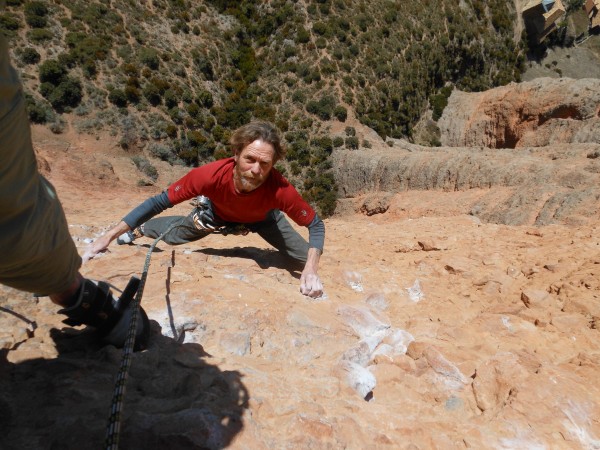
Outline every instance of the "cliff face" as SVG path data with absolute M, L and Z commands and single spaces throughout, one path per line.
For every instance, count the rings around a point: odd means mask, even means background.
M 355 210 L 371 211 L 368 206 L 376 192 L 401 193 L 406 197 L 412 190 L 431 197 L 433 190 L 441 199 L 452 194 L 453 205 L 441 201 L 431 211 L 441 214 L 457 210 L 456 199 L 461 197 L 459 211 L 474 215 L 485 221 L 515 225 L 529 224 L 542 225 L 557 223 L 569 224 L 582 223 L 596 218 L 600 208 L 600 80 L 592 79 L 574 80 L 545 78 L 526 83 L 514 84 L 480 93 L 453 92 L 439 124 L 443 146 L 438 148 L 424 147 L 397 140 L 393 147 L 350 152 L 342 151 L 334 154 L 334 166 L 342 197 L 340 211 Z M 394 212 L 392 197 L 378 200 L 378 209 Z
M 529 82 L 508 85 L 480 93 L 468 93 L 455 90 L 450 97 L 448 105 L 438 123 L 441 130 L 441 142 L 443 146 L 455 147 L 522 148 L 530 146 L 540 147 L 561 143 L 600 143 L 600 80 L 591 78 L 575 80 L 566 78 L 557 79 L 549 78 L 540 78 Z

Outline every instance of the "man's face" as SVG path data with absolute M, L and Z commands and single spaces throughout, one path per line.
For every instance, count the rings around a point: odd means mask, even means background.
M 241 152 L 235 155 L 234 182 L 235 189 L 239 192 L 250 192 L 262 185 L 267 178 L 273 166 L 274 155 L 275 151 L 272 145 L 261 140 L 256 140 L 243 148 Z

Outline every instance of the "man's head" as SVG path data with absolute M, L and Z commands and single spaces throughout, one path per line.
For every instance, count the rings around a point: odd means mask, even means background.
M 266 122 L 253 122 L 236 130 L 229 141 L 234 151 L 235 164 L 234 171 L 234 187 L 239 192 L 250 192 L 262 185 L 268 177 L 275 162 L 284 156 L 285 151 L 281 145 L 278 133 L 274 126 Z
M 238 155 L 243 149 L 251 143 L 257 140 L 261 140 L 271 145 L 274 151 L 273 158 L 273 164 L 285 157 L 286 149 L 282 146 L 278 130 L 276 127 L 270 123 L 261 121 L 255 121 L 236 129 L 230 139 L 230 144 L 234 152 L 234 155 Z

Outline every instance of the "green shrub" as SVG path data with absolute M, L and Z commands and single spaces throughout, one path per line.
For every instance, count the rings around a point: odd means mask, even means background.
M 433 120 L 437 121 L 441 116 L 444 110 L 448 103 L 448 99 L 452 91 L 452 86 L 448 86 L 441 89 L 439 94 L 433 95 L 430 98 L 430 102 L 433 112 L 432 116 Z
M 214 103 L 212 94 L 210 92 L 201 89 L 197 92 L 195 101 L 196 100 L 197 104 L 203 107 L 208 108 L 212 107 Z
M 42 28 L 46 27 L 47 23 L 47 18 L 42 16 L 32 15 L 25 15 L 25 20 L 28 25 L 32 28 Z
M 290 170 L 292 174 L 292 175 L 296 176 L 300 174 L 302 171 L 301 167 L 300 166 L 297 161 L 292 161 L 290 164 Z
M 46 16 L 49 12 L 45 2 L 36 0 L 32 0 L 34 1 L 29 1 L 25 4 L 24 9 L 24 13 L 27 15 Z
M 319 35 L 325 37 L 329 37 L 333 35 L 331 27 L 327 23 L 323 22 L 314 22 L 312 28 L 313 32 L 314 32 Z
M 344 138 L 343 138 L 340 136 L 335 136 L 332 142 L 334 147 L 337 148 L 342 147 L 344 144 Z
M 357 137 L 355 136 L 350 136 L 345 139 L 345 147 L 349 149 L 353 149 L 354 150 L 359 148 L 359 141 Z
M 160 104 L 162 100 L 161 96 L 160 91 L 155 85 L 151 83 L 147 83 L 143 89 L 143 95 L 148 101 L 151 105 L 156 106 Z
M 317 115 L 320 119 L 325 120 L 331 119 L 335 106 L 335 98 L 330 95 L 326 95 L 321 97 L 318 101 L 312 100 L 307 103 L 306 108 L 307 112 Z
M 138 57 L 139 61 L 150 69 L 155 70 L 159 69 L 160 63 L 160 59 L 157 51 L 152 48 L 142 47 L 139 51 Z
M 30 1 L 25 4 L 24 9 L 24 13 L 26 22 L 30 27 L 35 28 L 43 28 L 47 25 L 47 21 L 48 9 L 45 3 L 41 1 Z
M 167 89 L 164 94 L 164 97 L 163 95 L 165 105 L 169 108 L 172 108 L 178 105 L 179 101 L 179 99 L 176 93 L 173 89 Z
M 41 60 L 41 56 L 34 48 L 30 47 L 26 47 L 20 52 L 19 57 L 22 63 L 28 65 L 32 64 L 36 64 Z
M 127 106 L 128 100 L 126 93 L 122 90 L 120 89 L 114 89 L 109 92 L 108 99 L 111 103 L 118 107 L 123 107 Z
M 59 112 L 63 112 L 68 107 L 74 107 L 78 105 L 82 99 L 83 93 L 81 84 L 79 80 L 67 77 L 57 85 L 47 97 L 53 108 Z
M 51 124 L 50 122 L 49 128 L 53 134 L 59 134 L 63 133 L 66 127 L 66 123 L 63 119 L 58 116 L 54 116 L 54 120 Z
M 140 156 L 135 156 L 131 158 L 138 170 L 139 170 L 155 182 L 158 178 L 158 173 L 157 169 L 153 166 L 147 158 Z
M 178 129 L 174 124 L 168 124 L 165 130 L 166 133 L 168 137 L 172 138 L 176 138 L 177 137 Z
M 39 75 L 39 80 L 43 83 L 47 82 L 52 84 L 57 85 L 63 80 L 67 73 L 65 67 L 56 60 L 47 60 L 38 67 Z
M 127 85 L 124 90 L 125 95 L 127 99 L 127 101 L 135 104 L 139 102 L 141 97 L 141 91 L 135 86 L 131 85 Z
M 214 79 L 214 71 L 212 65 L 208 59 L 203 55 L 196 51 L 193 55 L 193 60 L 197 69 L 204 75 L 206 79 L 210 81 Z
M 297 31 L 296 40 L 296 42 L 303 44 L 308 43 L 310 40 L 310 34 L 304 27 L 300 26 Z
M 0 33 L 8 37 L 16 35 L 16 31 L 21 27 L 21 23 L 18 17 L 14 15 L 10 14 L 0 14 Z
M 53 38 L 52 32 L 46 29 L 35 28 L 31 30 L 26 34 L 29 40 L 35 43 L 40 43 L 44 42 Z
M 347 118 L 347 110 L 344 106 L 339 105 L 334 108 L 334 116 L 341 122 L 345 122 Z
M 26 95 L 25 97 L 26 101 L 26 107 L 28 112 L 29 120 L 34 123 L 43 124 L 53 119 L 53 114 L 51 109 L 48 105 L 38 101 L 30 95 Z
M 148 150 L 151 155 L 164 161 L 171 162 L 175 157 L 175 156 L 169 147 L 165 145 L 153 142 L 148 145 Z

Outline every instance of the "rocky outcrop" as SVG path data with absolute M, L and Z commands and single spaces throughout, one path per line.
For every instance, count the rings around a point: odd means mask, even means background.
M 560 79 L 542 78 L 529 82 L 509 85 L 479 93 L 453 92 L 438 124 L 441 131 L 442 147 L 426 147 L 397 140 L 393 147 L 355 151 L 339 151 L 334 154 L 334 170 L 342 199 L 356 199 L 350 210 L 369 215 L 390 211 L 394 213 L 393 200 L 388 194 L 427 191 L 438 196 L 430 205 L 451 192 L 464 193 L 460 211 L 474 215 L 485 221 L 512 225 L 533 224 L 537 225 L 582 223 L 596 217 L 600 209 L 600 79 Z M 444 208 L 453 207 L 449 201 L 432 209 L 444 213 Z M 347 201 L 342 200 L 340 211 L 344 211 Z
M 529 82 L 516 83 L 479 93 L 469 93 L 455 90 L 452 94 L 442 116 L 438 122 L 441 132 L 441 145 L 453 147 L 524 148 L 532 146 L 546 146 L 561 143 L 600 143 L 600 79 L 539 78 Z
M 484 221 L 515 225 L 529 224 L 544 225 L 555 223 L 581 223 L 596 217 L 600 211 L 600 163 L 598 159 L 600 144 L 562 144 L 549 147 L 495 150 L 487 148 L 448 147 L 434 148 L 406 145 L 400 150 L 394 149 L 343 151 L 334 153 L 334 170 L 342 198 L 358 199 L 355 211 L 369 214 L 375 210 L 368 206 L 376 203 L 379 211 L 389 211 L 391 199 L 381 193 L 396 193 L 414 191 L 431 191 L 439 196 L 453 192 L 463 192 L 468 198 L 462 212 L 472 214 Z M 467 191 L 476 191 L 478 195 L 467 195 Z M 387 198 L 388 205 L 380 204 Z

